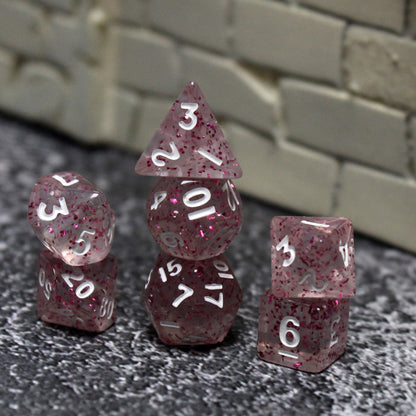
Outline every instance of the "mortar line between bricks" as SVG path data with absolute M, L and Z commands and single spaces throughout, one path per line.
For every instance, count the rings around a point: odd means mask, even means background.
M 406 0 L 405 3 L 404 10 L 403 23 L 403 27 L 402 36 L 403 34 L 405 35 L 409 33 L 409 25 L 410 23 L 409 18 L 411 6 L 411 0 Z
M 235 4 L 235 0 L 228 0 L 228 4 L 226 13 L 227 35 L 227 39 L 226 44 L 228 52 L 228 55 L 230 58 L 235 60 L 235 54 L 234 37 L 235 33 L 234 26 L 234 16 Z
M 342 34 L 341 42 L 340 61 L 340 74 L 339 89 L 344 91 L 348 91 L 346 85 L 347 72 L 346 69 L 346 60 L 347 50 L 346 46 L 347 40 L 347 35 L 351 25 L 348 21 L 346 24 Z
M 334 183 L 334 186 L 332 190 L 331 196 L 331 200 L 330 215 L 334 216 L 339 206 L 339 198 L 342 186 L 342 180 L 345 163 L 345 161 L 338 159 L 336 159 L 338 169 L 336 179 Z
M 411 123 L 412 119 L 412 115 L 413 114 L 409 113 L 406 116 L 406 123 L 405 138 L 407 151 L 407 168 L 409 172 L 409 174 L 413 177 L 413 179 L 416 174 L 416 165 L 414 157 L 415 155 L 415 150 L 413 140 L 412 127 Z

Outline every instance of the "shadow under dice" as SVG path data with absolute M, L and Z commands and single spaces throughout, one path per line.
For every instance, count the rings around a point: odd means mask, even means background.
M 43 321 L 93 332 L 102 332 L 115 322 L 116 294 L 117 260 L 111 255 L 101 262 L 83 266 L 75 267 L 66 264 L 52 255 L 48 250 L 44 250 L 39 254 L 38 267 L 38 315 Z
M 352 224 L 348 218 L 294 217 L 274 217 L 271 224 L 272 289 L 275 295 L 283 297 L 310 297 L 351 298 L 355 293 L 354 242 Z
M 111 248 L 115 222 L 115 217 L 108 200 L 104 193 L 93 185 L 80 175 L 73 172 L 62 172 L 57 174 L 42 176 L 35 185 L 31 194 L 28 212 L 28 220 L 41 242 L 58 257 L 70 265 L 77 266 L 98 262 L 104 259 L 108 254 Z
M 201 261 L 192 261 L 180 259 L 161 252 L 151 273 L 143 294 L 144 303 L 159 337 L 167 345 L 185 345 L 214 344 L 223 341 L 231 326 L 242 300 L 242 292 L 224 255 Z
M 260 312 L 258 342 L 258 352 L 261 359 L 273 363 L 309 372 L 321 372 L 343 354 L 346 345 L 349 311 L 349 299 L 303 299 L 279 298 L 274 295 L 271 289 L 263 295 L 260 306 Z
M 238 192 L 230 180 L 210 179 L 201 179 L 161 178 L 156 184 L 147 200 L 147 221 L 151 233 L 162 250 L 176 257 L 192 260 L 210 258 L 223 253 L 240 230 L 242 226 L 242 217 L 241 200 Z

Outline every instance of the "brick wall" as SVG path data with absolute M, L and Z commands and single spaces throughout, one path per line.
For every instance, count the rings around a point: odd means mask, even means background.
M 0 0 L 0 106 L 3 110 L 45 123 L 86 141 L 111 141 L 138 152 L 148 143 L 174 98 L 191 78 L 199 83 L 222 126 L 244 170 L 244 177 L 236 184 L 242 191 L 305 214 L 349 216 L 354 222 L 356 229 L 409 250 L 416 252 L 416 0 L 135 0 Z

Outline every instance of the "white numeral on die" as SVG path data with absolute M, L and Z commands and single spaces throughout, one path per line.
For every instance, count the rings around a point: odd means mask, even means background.
M 66 187 L 71 186 L 79 182 L 79 180 L 78 179 L 74 179 L 70 181 L 68 181 L 63 178 L 59 175 L 56 174 L 52 176 L 52 177 L 59 182 L 64 186 Z
M 338 343 L 338 339 L 335 327 L 340 321 L 340 317 L 341 316 L 337 315 L 331 325 L 331 332 L 330 347 Z
M 40 219 L 44 221 L 51 221 L 55 219 L 59 214 L 66 215 L 70 214 L 69 213 L 67 206 L 66 201 L 64 197 L 60 197 L 59 202 L 60 206 L 59 207 L 55 205 L 53 206 L 52 211 L 50 214 L 46 213 L 46 209 L 47 205 L 43 202 L 40 202 L 40 203 L 37 209 L 37 214 Z
M 195 114 L 194 115 L 195 111 L 199 108 L 197 103 L 181 103 L 181 108 L 187 110 L 185 114 L 185 118 L 190 121 L 189 122 L 188 124 L 182 121 L 179 122 L 179 125 L 182 129 L 187 130 L 191 130 L 196 126 L 197 122 L 197 118 Z
M 297 318 L 291 316 L 287 316 L 282 319 L 279 329 L 279 337 L 282 344 L 286 347 L 290 348 L 294 348 L 299 345 L 300 341 L 300 336 L 298 331 L 294 328 L 289 328 L 288 325 L 290 323 L 296 327 L 301 326 Z M 278 352 L 280 355 L 295 359 L 298 358 L 298 354 L 283 350 L 279 350 Z M 290 337 L 288 336 L 290 333 Z
M 83 299 L 91 295 L 94 291 L 95 288 L 94 283 L 88 280 L 83 282 L 79 285 L 75 291 L 76 296 L 81 299 Z M 63 273 L 62 277 L 66 283 L 70 288 L 73 288 L 74 284 L 73 284 L 72 280 L 77 281 L 82 281 L 84 277 L 83 273 L 79 276 Z
M 289 253 L 290 257 L 283 260 L 283 267 L 287 267 L 291 265 L 294 261 L 296 256 L 296 252 L 293 246 L 289 245 L 289 238 L 287 234 L 279 243 L 276 247 L 276 251 L 280 251 L 283 247 L 283 253 Z
M 114 300 L 111 300 L 105 297 L 104 297 L 101 304 L 99 311 L 99 316 L 102 317 L 106 317 L 106 319 L 110 319 L 113 313 L 114 309 Z
M 167 196 L 167 192 L 165 191 L 159 191 L 154 194 L 154 201 L 150 208 L 152 210 L 157 210 L 160 204 L 165 200 Z
M 152 161 L 156 166 L 161 167 L 165 166 L 166 162 L 157 158 L 160 156 L 164 157 L 167 159 L 172 160 L 176 160 L 180 158 L 180 154 L 174 142 L 170 142 L 169 145 L 171 149 L 171 152 L 166 151 L 161 149 L 157 149 L 153 150 L 151 157 Z
M 343 245 L 341 241 L 339 241 L 339 250 L 343 260 L 345 268 L 346 267 L 348 267 L 349 263 L 348 243 L 348 241 Z
M 40 287 L 44 288 L 43 289 L 43 292 L 48 301 L 49 300 L 51 295 L 52 286 L 50 281 L 46 279 L 46 277 L 45 270 L 42 268 L 40 268 L 38 278 Z
M 181 284 L 178 285 L 178 289 L 184 292 L 184 293 L 179 296 L 173 301 L 172 306 L 176 308 L 187 298 L 193 295 L 194 291 L 193 289 L 181 283 Z
M 83 230 L 80 234 L 80 236 L 74 241 L 79 244 L 84 243 L 84 247 L 83 248 L 79 247 L 73 250 L 75 254 L 82 256 L 89 252 L 89 251 L 91 247 L 91 241 L 85 236 L 88 235 L 94 236 L 96 231 L 92 230 Z
M 199 187 L 191 190 L 185 193 L 183 197 L 183 202 L 187 207 L 192 208 L 199 207 L 209 202 L 211 198 L 211 193 L 208 188 L 203 187 Z M 187 217 L 191 220 L 194 220 L 215 214 L 216 211 L 215 206 L 211 206 L 189 213 Z

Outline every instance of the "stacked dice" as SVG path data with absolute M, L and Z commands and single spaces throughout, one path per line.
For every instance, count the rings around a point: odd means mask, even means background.
M 147 200 L 146 209 L 148 226 L 161 251 L 151 272 L 143 294 L 144 303 L 160 339 L 168 345 L 187 345 L 210 344 L 221 342 L 227 334 L 241 302 L 242 292 L 223 253 L 240 230 L 242 225 L 241 198 L 230 179 L 241 177 L 241 169 L 227 142 L 200 89 L 195 82 L 189 82 L 176 100 L 148 146 L 138 160 L 135 170 L 140 175 L 160 176 Z
M 345 218 L 317 217 L 274 217 L 271 224 L 272 287 L 263 294 L 259 314 L 258 352 L 262 360 L 313 373 L 322 371 L 343 354 L 346 345 L 349 313 L 349 302 L 355 291 L 354 245 L 352 224 L 350 220 Z
M 40 252 L 38 262 L 38 314 L 43 321 L 67 326 L 93 332 L 105 331 L 115 320 L 115 291 L 117 272 L 117 262 L 113 256 L 108 255 L 112 244 L 115 221 L 115 216 L 104 193 L 76 172 L 61 172 L 41 177 L 37 182 L 31 193 L 28 211 L 28 220 L 40 240 L 48 249 Z

